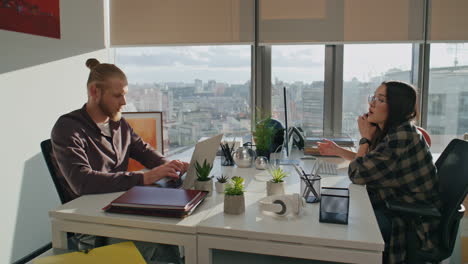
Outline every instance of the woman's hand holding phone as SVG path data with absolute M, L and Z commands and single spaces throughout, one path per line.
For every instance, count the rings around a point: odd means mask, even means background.
M 377 125 L 368 121 L 368 114 L 366 113 L 362 115 L 358 117 L 358 125 L 361 137 L 368 138 L 366 139 L 372 140 L 377 130 Z

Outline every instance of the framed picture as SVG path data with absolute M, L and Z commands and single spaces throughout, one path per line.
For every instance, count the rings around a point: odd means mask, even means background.
M 60 38 L 60 10 L 59 8 L 60 0 L 0 0 L 0 29 L 13 31 L 37 35 L 55 38 Z
M 143 140 L 149 144 L 155 149 L 164 155 L 163 140 L 163 114 L 159 110 L 154 112 L 123 112 L 122 115 L 132 128 Z M 144 169 L 145 167 L 135 160 L 130 159 L 128 171 L 138 171 Z

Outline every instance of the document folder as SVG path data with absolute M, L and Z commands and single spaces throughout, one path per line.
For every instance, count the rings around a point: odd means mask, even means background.
M 108 212 L 118 213 L 135 214 L 158 216 L 179 217 L 184 217 L 191 214 L 199 204 L 203 201 L 207 194 L 208 193 L 204 191 L 153 187 L 149 186 L 135 186 L 113 201 L 102 209 Z
M 123 242 L 121 243 L 95 248 L 88 251 L 81 251 L 59 255 L 45 257 L 34 260 L 34 264 L 60 264 L 64 263 L 69 264 L 81 264 L 85 263 L 90 264 L 100 264 L 105 263 L 122 264 L 126 264 L 130 263 L 135 264 L 145 264 L 145 261 L 136 247 L 133 242 Z

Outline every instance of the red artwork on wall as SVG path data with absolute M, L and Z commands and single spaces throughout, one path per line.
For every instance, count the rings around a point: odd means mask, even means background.
M 0 29 L 26 33 L 43 36 L 56 38 L 60 38 L 60 17 L 59 0 L 0 0 Z

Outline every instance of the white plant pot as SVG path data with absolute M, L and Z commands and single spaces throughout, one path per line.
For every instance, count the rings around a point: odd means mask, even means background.
M 224 213 L 229 214 L 241 214 L 245 212 L 245 199 L 243 194 L 241 195 L 225 195 L 224 200 Z
M 267 196 L 276 195 L 280 195 L 285 194 L 284 187 L 284 182 L 277 183 L 271 182 L 273 181 L 269 181 L 265 184 L 267 184 Z
M 226 183 L 215 182 L 215 188 L 217 193 L 224 193 L 225 188 L 226 184 Z
M 208 196 L 210 196 L 212 195 L 213 187 L 213 182 L 211 178 L 210 180 L 206 181 L 200 181 L 196 180 L 195 183 L 194 187 L 196 190 L 209 191 Z

